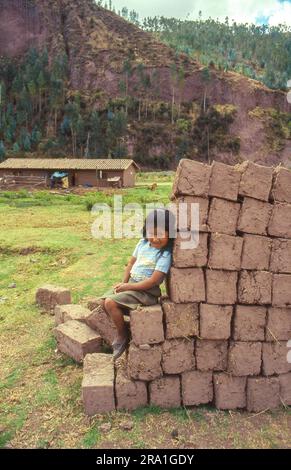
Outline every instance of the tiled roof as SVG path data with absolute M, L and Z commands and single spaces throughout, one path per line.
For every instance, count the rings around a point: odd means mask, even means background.
M 0 164 L 0 169 L 37 169 L 60 170 L 126 170 L 133 163 L 138 171 L 141 168 L 131 159 L 71 159 L 67 158 L 55 159 L 33 158 L 34 159 L 22 158 L 9 158 Z

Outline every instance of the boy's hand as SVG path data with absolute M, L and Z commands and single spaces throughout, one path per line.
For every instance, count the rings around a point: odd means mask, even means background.
M 115 286 L 114 287 L 114 288 L 117 293 L 120 292 L 127 291 L 125 290 L 130 290 L 130 286 L 132 286 L 128 283 L 120 283 Z

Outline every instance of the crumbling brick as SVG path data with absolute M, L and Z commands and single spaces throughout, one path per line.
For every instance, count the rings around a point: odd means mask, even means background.
M 272 273 L 265 271 L 250 271 L 242 270 L 239 275 L 238 290 L 238 301 L 243 304 L 251 304 L 258 305 L 271 304 L 272 300 Z
M 195 367 L 194 344 L 194 340 L 186 339 L 174 339 L 170 340 L 167 340 L 163 343 L 162 348 L 162 366 L 164 373 L 169 374 L 178 374 L 188 370 L 194 369 Z
M 82 384 L 82 397 L 85 409 L 85 413 L 90 416 L 100 413 L 105 413 L 113 411 L 115 409 L 114 388 L 114 368 L 112 356 L 107 354 L 89 354 L 85 357 L 84 364 L 84 372 Z
M 250 412 L 259 412 L 279 407 L 280 403 L 279 392 L 279 379 L 276 377 L 269 378 L 261 377 L 249 377 L 247 380 L 247 410 Z
M 268 234 L 272 236 L 284 238 L 291 238 L 291 204 L 275 203 L 273 207 L 272 213 L 268 227 Z
M 291 274 L 273 274 L 273 294 L 272 305 L 279 307 L 291 307 Z
M 238 273 L 231 271 L 216 270 L 206 269 L 206 295 L 207 303 L 215 304 L 230 305 L 235 304 L 237 300 L 237 279 Z
M 128 357 L 128 365 L 127 372 L 129 377 L 136 380 L 147 381 L 151 381 L 162 376 L 163 374 L 161 366 L 162 356 L 162 350 L 161 346 L 154 345 L 149 348 L 145 350 L 140 348 L 132 343 L 131 343 L 129 348 Z
M 251 197 L 257 199 L 264 201 L 268 201 L 272 185 L 272 181 L 273 171 L 271 167 L 269 167 L 258 165 L 250 161 L 246 161 L 240 165 L 240 169 L 242 173 L 239 190 L 239 195 Z
M 286 405 L 290 406 L 291 404 L 291 373 L 289 373 L 285 374 L 279 375 L 280 389 L 280 397 L 283 403 Z
M 46 311 L 54 315 L 54 307 L 57 305 L 71 304 L 71 294 L 69 289 L 48 284 L 47 284 L 37 289 L 36 295 L 36 303 Z
M 291 337 L 291 308 L 282 308 L 270 307 L 268 310 L 267 322 L 266 327 L 266 341 L 271 341 L 271 342 L 279 340 L 280 341 L 288 341 Z
M 163 408 L 170 408 L 177 407 L 181 406 L 180 380 L 179 377 L 171 376 L 173 377 L 163 377 L 150 382 L 149 387 L 150 400 L 150 404 L 153 405 L 159 406 Z
M 91 313 L 86 319 L 86 324 L 91 328 L 97 331 L 107 344 L 111 346 L 113 342 L 117 332 L 116 328 L 111 319 L 104 309 L 103 309 L 102 305 L 98 305 Z
M 229 409 L 246 408 L 246 385 L 247 377 L 237 377 L 224 373 L 215 373 L 213 377 L 214 386 L 215 404 L 216 408 L 224 410 Z
M 208 232 L 207 219 L 208 217 L 209 199 L 205 198 L 193 196 L 181 196 L 176 199 L 177 211 L 177 225 L 181 230 L 189 229 L 194 226 L 194 229 L 200 232 Z M 196 227 L 196 218 L 193 219 L 193 214 L 196 214 L 193 211 L 193 206 L 191 204 L 199 204 L 199 227 Z M 187 213 L 187 220 L 184 219 Z
M 229 338 L 231 333 L 231 320 L 232 316 L 233 308 L 232 306 L 227 306 L 207 304 L 200 304 L 200 334 L 201 338 L 206 339 L 221 340 Z
M 209 403 L 213 401 L 213 388 L 212 373 L 210 372 L 192 371 L 182 373 L 182 398 L 184 406 L 191 406 Z
M 231 235 L 235 235 L 236 231 L 239 214 L 241 206 L 239 203 L 218 198 L 213 198 L 210 205 L 208 220 L 208 226 L 210 232 L 214 232 L 223 233 Z
M 147 389 L 146 383 L 138 380 L 133 380 L 128 377 L 126 369 L 126 360 L 122 357 L 121 357 L 116 367 L 117 371 L 116 372 L 115 391 L 116 397 L 116 408 L 120 410 L 122 409 L 127 410 L 134 410 L 142 406 L 146 406 L 148 402 Z
M 89 309 L 80 305 L 68 304 L 70 305 L 56 305 L 54 310 L 55 316 L 55 325 L 57 326 L 60 324 L 70 320 L 75 320 L 86 323 L 86 319 L 90 314 L 91 313 Z
M 259 375 L 261 368 L 261 361 L 262 343 L 258 342 L 231 342 L 229 347 L 228 362 L 228 371 L 235 376 Z
M 210 177 L 211 171 L 211 167 L 193 160 L 187 159 L 181 159 L 177 169 L 173 186 L 173 192 L 172 198 L 179 195 L 187 195 L 204 197 L 208 197 Z
M 272 205 L 266 202 L 261 201 L 251 198 L 246 197 L 243 202 L 240 213 L 237 227 L 239 231 L 248 233 L 252 234 L 267 235 L 267 230 L 268 224 L 271 216 L 272 210 Z
M 194 239 L 194 236 L 187 232 L 182 233 L 180 232 L 177 237 L 174 243 L 173 256 L 173 265 L 177 268 L 202 267 L 207 265 L 208 248 L 207 244 L 208 238 L 208 233 L 199 233 L 199 239 L 198 244 L 196 248 L 191 247 L 187 248 L 187 244 L 194 244 L 196 241 L 196 234 Z
M 199 309 L 197 303 L 183 304 L 176 304 L 168 299 L 162 300 L 162 306 L 164 313 L 166 328 L 166 338 L 169 339 L 186 337 L 197 336 L 199 335 Z
M 263 374 L 267 376 L 278 374 L 283 374 L 291 371 L 291 364 L 287 360 L 287 355 L 288 351 L 287 346 L 287 342 L 271 342 L 263 344 Z
M 262 306 L 237 305 L 235 309 L 234 319 L 233 338 L 236 341 L 265 341 L 265 331 L 267 308 Z
M 210 250 L 209 254 L 208 267 L 214 269 L 222 269 L 227 270 L 236 271 L 240 269 L 243 240 L 241 237 L 237 237 L 225 234 L 213 233 L 210 239 Z
M 169 290 L 170 298 L 173 302 L 178 303 L 184 303 L 205 301 L 205 286 L 203 270 L 199 268 L 187 268 L 179 269 L 172 267 L 170 271 L 169 282 Z
M 197 340 L 196 343 L 195 353 L 197 369 L 203 371 L 207 371 L 211 370 L 220 371 L 226 370 L 227 366 L 227 354 L 228 342 L 219 340 Z
M 212 171 L 210 181 L 209 195 L 212 196 L 235 201 L 237 200 L 240 181 L 241 175 L 237 168 L 220 162 L 214 161 L 212 165 Z
M 130 312 L 130 322 L 132 338 L 133 342 L 137 345 L 146 344 L 154 344 L 159 343 L 164 341 L 163 318 L 163 313 L 161 305 L 157 304 L 159 305 L 146 306 Z
M 291 273 L 291 240 L 285 239 L 274 239 L 273 242 L 271 258 L 270 265 L 270 271 L 277 273 Z
M 265 236 L 254 235 L 250 234 L 243 234 L 243 241 L 244 239 L 242 254 L 241 269 L 252 270 L 268 270 L 269 268 L 272 244 L 272 239 Z
M 271 194 L 274 201 L 282 202 L 291 203 L 291 170 L 278 166 L 274 171 L 274 175 L 275 175 L 272 189 Z

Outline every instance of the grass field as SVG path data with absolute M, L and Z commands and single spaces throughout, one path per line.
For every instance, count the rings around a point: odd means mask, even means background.
M 66 357 L 56 352 L 56 344 L 52 333 L 53 317 L 41 314 L 34 302 L 36 289 L 48 281 L 71 289 L 74 302 L 85 304 L 88 297 L 98 295 L 114 283 L 121 280 L 123 270 L 137 240 L 95 240 L 91 234 L 91 226 L 94 219 L 89 210 L 95 202 L 105 201 L 112 205 L 113 192 L 93 193 L 83 196 L 69 194 L 64 196 L 41 192 L 29 193 L 24 190 L 17 193 L 7 192 L 0 194 L 0 355 L 1 359 L 0 376 L 0 447 L 47 448 L 79 447 L 84 448 L 209 448 L 287 448 L 290 444 L 291 413 L 289 409 L 253 415 L 247 413 L 218 411 L 209 406 L 190 409 L 174 409 L 169 411 L 153 407 L 139 409 L 132 413 L 115 412 L 108 415 L 89 418 L 83 414 L 80 390 L 82 375 L 82 368 Z M 126 202 L 154 202 L 167 203 L 171 187 L 172 175 L 166 175 L 155 191 L 149 191 L 148 184 L 158 180 L 146 176 L 143 181 L 140 177 L 136 188 L 121 191 Z M 110 423 L 110 430 L 104 431 L 99 427 L 104 423 Z M 123 429 L 128 423 L 133 427 L 130 431 Z

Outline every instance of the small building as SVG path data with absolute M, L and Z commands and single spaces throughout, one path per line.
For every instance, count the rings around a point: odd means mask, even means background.
M 52 175 L 56 172 L 60 171 L 68 173 L 68 183 L 69 187 L 74 186 L 97 187 L 133 187 L 135 184 L 136 173 L 141 169 L 132 159 L 76 159 L 63 158 L 57 159 L 35 158 L 31 159 L 27 158 L 9 158 L 0 164 L 0 187 L 1 181 L 6 177 L 8 181 L 13 181 L 14 176 L 18 186 L 25 186 L 29 185 L 29 181 L 38 182 L 42 182 L 42 185 L 49 187 Z

